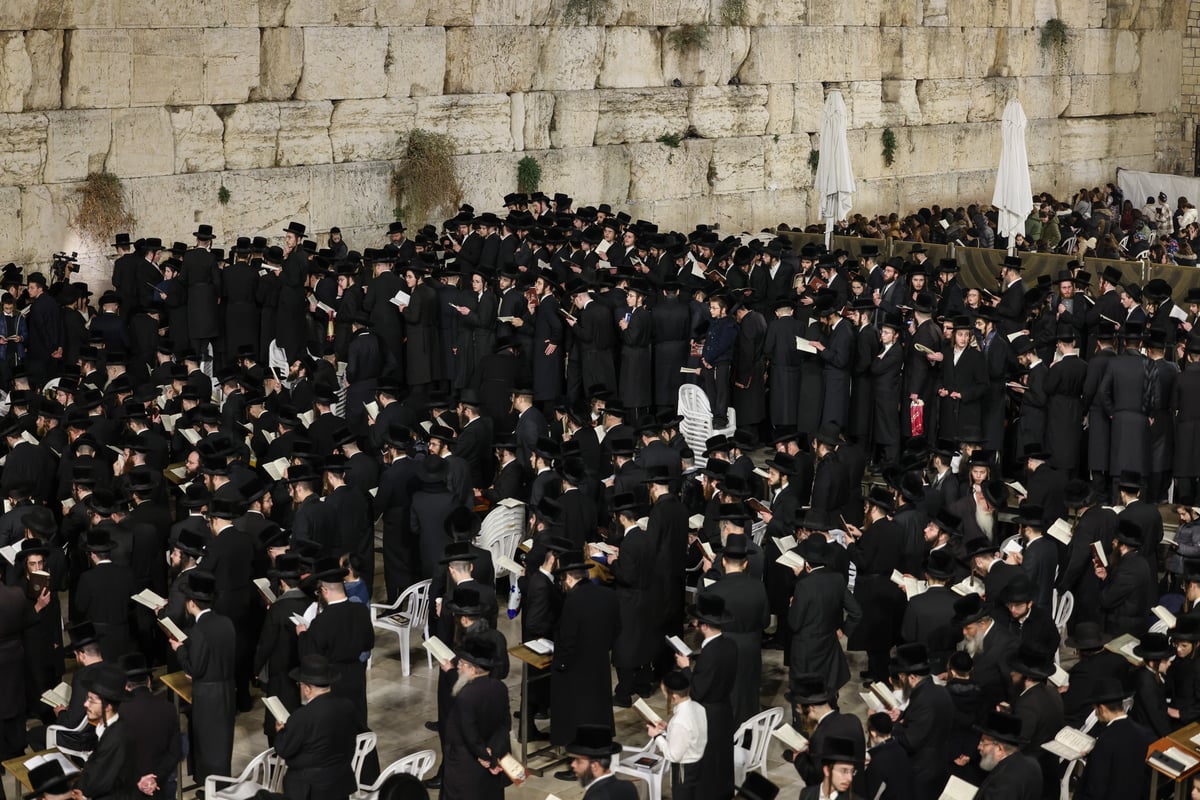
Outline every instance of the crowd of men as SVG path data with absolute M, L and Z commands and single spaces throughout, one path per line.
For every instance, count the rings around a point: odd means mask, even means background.
M 0 756 L 44 746 L 49 726 L 63 752 L 90 753 L 76 787 L 84 798 L 172 797 L 183 749 L 194 779 L 231 774 L 236 715 L 261 713 L 264 734 L 289 766 L 284 797 L 348 797 L 379 765 L 350 770 L 356 737 L 372 729 L 366 671 L 376 641 L 369 602 L 390 603 L 429 579 L 430 628 L 456 655 L 440 664 L 436 707 L 442 766 L 428 784 L 449 800 L 501 797 L 513 778 L 508 663 L 493 555 L 477 543 L 483 517 L 497 505 L 524 503 L 530 540 L 508 612 L 519 619 L 521 641 L 552 640 L 552 663 L 535 673 L 520 735 L 560 747 L 574 758 L 556 777 L 583 782 L 589 799 L 633 797 L 631 785 L 613 777 L 615 712 L 663 692 L 674 713 L 646 728 L 681 798 L 774 797 L 775 788 L 755 774 L 735 788 L 734 731 L 762 710 L 763 650 L 782 650 L 794 726 L 808 741 L 787 752 L 809 797 L 936 798 L 952 777 L 980 786 L 979 798 L 1055 798 L 1068 763 L 1044 748 L 1066 726 L 1090 728 L 1096 751 L 1074 775 L 1076 798 L 1146 795 L 1145 745 L 1200 718 L 1200 617 L 1189 612 L 1200 595 L 1200 404 L 1200 342 L 1190 338 L 1200 296 L 1177 308 L 1163 279 L 1131 286 L 1112 268 L 1093 275 L 1082 265 L 1026 282 L 1020 257 L 1008 257 L 995 287 L 961 286 L 954 259 L 881 260 L 870 245 L 835 253 L 772 235 L 725 236 L 702 225 L 688 235 L 543 194 L 506 196 L 507 217 L 469 208 L 412 238 L 394 222 L 377 247 L 351 252 L 335 228 L 321 249 L 292 221 L 280 246 L 240 237 L 223 253 L 204 224 L 191 245 L 117 236 L 111 288 L 94 297 L 61 259 L 48 277 L 9 264 L 0 276 L 0 379 L 6 392 L 0 514 Z M 192 678 L 186 749 L 167 701 L 150 692 L 152 672 L 162 666 Z M 698 384 L 710 400 L 712 437 L 687 443 L 677 399 L 684 384 Z M 881 704 L 865 721 L 839 710 L 839 691 L 862 683 Z M 1172 496 L 1181 516 L 1177 544 L 1165 541 L 1161 503 Z M 53 707 L 42 699 L 72 665 L 70 701 Z M 1148 632 L 1159 604 L 1175 613 L 1169 634 Z M 281 701 L 289 719 L 255 706 L 255 690 Z M 846 651 L 865 653 L 865 670 L 852 677 Z M 1067 676 L 1057 666 L 1064 647 L 1080 656 Z M 47 765 L 47 787 L 67 780 Z

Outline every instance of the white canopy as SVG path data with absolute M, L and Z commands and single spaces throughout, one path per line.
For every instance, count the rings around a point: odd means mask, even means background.
M 1025 139 L 1026 117 L 1018 100 L 1009 100 L 1002 118 L 1002 144 L 1001 155 L 992 203 L 998 210 L 998 234 L 1011 239 L 1017 233 L 1023 233 L 1025 221 L 1033 207 L 1032 193 Z
M 849 214 L 856 189 L 856 183 L 852 169 L 847 138 L 847 111 L 841 92 L 835 89 L 829 93 L 824 106 L 820 143 L 820 156 L 815 178 L 815 187 L 819 200 L 821 217 L 826 220 L 826 247 L 830 244 L 834 222 L 846 218 Z

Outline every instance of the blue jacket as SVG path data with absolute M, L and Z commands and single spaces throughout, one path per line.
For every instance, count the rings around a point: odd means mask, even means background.
M 708 364 L 729 363 L 733 361 L 733 348 L 736 340 L 738 329 L 736 322 L 728 317 L 714 319 L 710 321 L 702 352 L 702 357 Z
M 6 337 L 14 335 L 21 337 L 21 342 L 15 343 L 16 353 L 16 363 L 24 361 L 25 349 L 25 341 L 28 336 L 28 329 L 25 317 L 16 313 L 11 319 L 0 314 L 0 360 L 7 360 L 11 354 L 9 350 L 10 343 Z

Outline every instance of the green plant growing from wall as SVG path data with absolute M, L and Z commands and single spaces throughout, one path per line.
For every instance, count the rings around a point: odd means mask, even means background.
M 1051 18 L 1045 22 L 1042 27 L 1039 42 L 1042 49 L 1053 53 L 1056 65 L 1060 69 L 1065 68 L 1068 54 L 1069 37 L 1067 24 L 1059 18 Z
M 685 52 L 704 49 L 708 46 L 711 36 L 711 28 L 706 24 L 688 24 L 672 30 L 667 34 L 668 41 L 678 52 Z
M 673 133 L 667 133 L 658 137 L 655 141 L 671 148 L 677 148 L 680 146 L 682 138 L 679 134 Z
M 231 194 L 227 187 L 223 185 L 219 188 L 217 197 L 218 201 L 221 205 L 227 205 L 231 198 Z
M 809 152 L 808 162 L 811 170 L 815 173 L 818 167 L 820 158 L 820 152 L 818 149 L 814 149 Z
M 528 194 L 538 191 L 542 172 L 539 161 L 532 156 L 524 156 L 517 164 L 517 191 L 523 193 Z
M 890 127 L 884 129 L 881 136 L 882 146 L 882 154 L 885 164 L 890 167 L 894 162 L 897 143 L 894 131 Z
M 393 177 L 393 189 L 396 206 L 396 217 L 416 221 L 427 221 L 434 212 L 453 208 L 460 203 L 463 193 L 454 159 L 455 145 L 451 136 L 422 129 L 414 129 L 409 132 L 403 156 L 399 159 Z
M 117 232 L 129 230 L 134 227 L 135 219 L 132 213 L 127 209 L 124 189 L 120 178 L 110 172 L 91 172 L 76 190 L 80 203 L 74 225 L 86 239 L 102 243 L 110 242 Z
M 747 6 L 747 0 L 722 0 L 720 11 L 722 20 L 726 25 L 735 26 L 746 26 L 748 13 Z

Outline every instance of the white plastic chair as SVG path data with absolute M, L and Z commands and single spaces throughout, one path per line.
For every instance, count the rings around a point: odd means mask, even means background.
M 1065 637 L 1066 626 L 1073 612 L 1074 602 L 1074 598 L 1071 592 L 1067 591 L 1058 596 L 1054 604 L 1053 611 L 1053 619 L 1061 637 Z
M 393 604 L 371 604 L 372 623 L 375 628 L 398 635 L 402 665 L 402 674 L 407 677 L 410 673 L 410 631 L 414 628 L 422 628 L 425 638 L 429 636 L 428 617 L 431 580 L 427 579 L 416 583 L 406 589 Z M 429 657 L 430 666 L 433 660 Z
M 618 763 L 613 766 L 612 771 L 645 781 L 648 789 L 648 800 L 661 800 L 663 778 L 669 762 L 656 748 L 652 739 L 644 748 L 624 746 Z M 638 764 L 639 760 L 653 760 L 652 764 Z
M 751 537 L 754 543 L 761 546 L 767 526 L 765 522 L 760 519 L 752 524 L 751 529 Z
M 60 725 L 51 724 L 46 727 L 46 749 L 56 749 L 66 755 L 85 761 L 90 757 L 91 751 L 71 749 L 58 743 L 57 736 L 60 732 L 71 733 L 81 733 L 89 723 L 85 715 L 78 725 L 72 728 Z
M 377 742 L 377 733 L 368 731 L 357 735 L 356 739 L 355 750 L 352 760 L 352 767 L 355 777 L 356 785 L 361 785 L 360 778 L 361 769 L 367 755 L 376 748 Z
M 381 773 L 374 783 L 369 786 L 360 785 L 350 800 L 376 800 L 383 785 L 387 779 L 396 774 L 410 774 L 415 776 L 419 779 L 423 779 L 433 766 L 436 756 L 433 750 L 426 749 L 414 753 L 397 760 L 388 765 Z
M 209 775 L 205 780 L 204 790 L 206 798 L 217 800 L 249 800 L 260 790 L 264 789 L 276 793 L 282 792 L 283 778 L 287 770 L 286 762 L 275 754 L 274 748 L 269 748 L 253 758 L 238 777 Z M 218 784 L 223 784 L 225 788 L 218 788 Z
M 771 708 L 754 715 L 741 725 L 736 732 L 733 739 L 734 751 L 735 785 L 740 785 L 745 779 L 747 773 L 752 770 L 760 773 L 763 777 L 767 777 L 767 754 L 772 732 L 783 720 L 784 708 Z M 749 747 L 743 746 L 748 734 L 749 734 Z
M 714 429 L 712 411 L 707 395 L 701 387 L 693 384 L 684 384 L 679 387 L 677 402 L 679 414 L 684 416 L 679 429 L 691 450 L 696 454 L 695 459 L 696 466 L 703 467 L 707 460 L 702 455 L 708 438 L 715 435 L 732 435 L 736 429 L 736 412 L 731 406 L 728 410 L 727 425 L 720 429 Z
M 488 550 L 492 557 L 495 574 L 499 575 L 505 570 L 496 563 L 497 558 L 501 556 L 513 557 L 523 532 L 525 516 L 524 504 L 514 507 L 496 506 L 492 508 L 482 522 L 477 544 L 481 549 Z
M 1069 800 L 1070 796 L 1070 780 L 1077 767 L 1082 771 L 1082 766 L 1086 761 L 1086 759 L 1077 759 L 1067 763 L 1060 784 L 1060 800 Z

